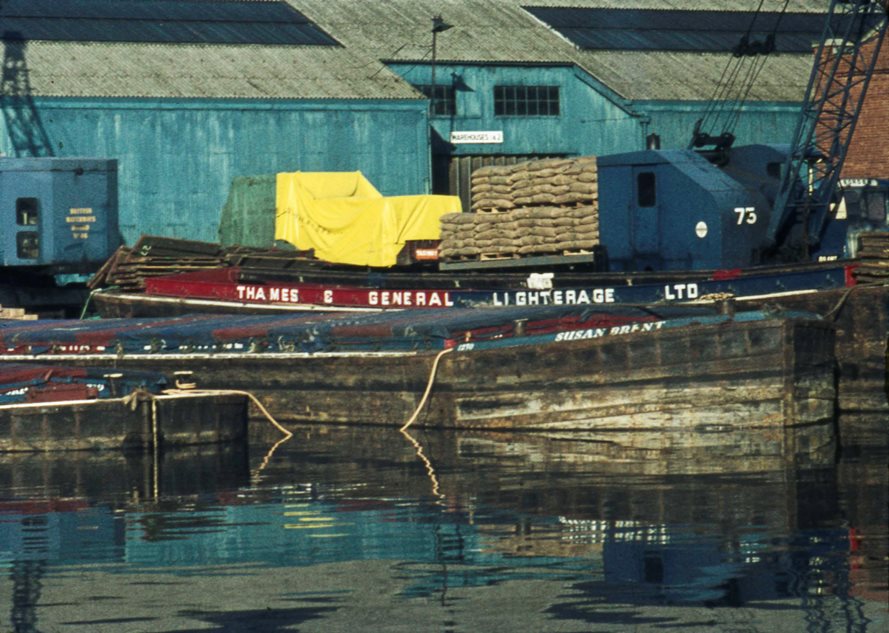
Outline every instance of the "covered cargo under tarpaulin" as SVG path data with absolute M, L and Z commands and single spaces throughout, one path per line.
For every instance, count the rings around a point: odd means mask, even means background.
M 275 239 L 289 242 L 301 250 L 314 250 L 316 256 L 325 261 L 348 264 L 386 267 L 395 265 L 399 253 L 408 240 L 437 240 L 441 236 L 439 219 L 443 214 L 461 211 L 460 199 L 454 196 L 426 195 L 383 197 L 360 172 L 293 172 L 277 174 Z
M 219 229 L 219 241 L 224 246 L 243 246 L 261 248 L 268 248 L 274 245 L 275 225 L 275 173 L 255 176 L 238 176 L 232 180 L 226 202 L 222 210 Z

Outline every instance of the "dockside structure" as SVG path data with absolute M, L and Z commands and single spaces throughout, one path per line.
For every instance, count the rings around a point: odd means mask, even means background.
M 713 95 L 737 40 L 760 4 L 752 0 L 661 1 L 551 0 L 526 7 L 516 0 L 453 2 L 444 7 L 429 0 L 397 0 L 384 5 L 336 0 L 229 1 L 160 3 L 151 18 L 138 17 L 135 1 L 12 0 L 3 3 L 5 77 L 0 151 L 11 156 L 106 156 L 120 163 L 120 228 L 128 244 L 144 233 L 216 240 L 221 209 L 233 177 L 280 172 L 362 170 L 385 195 L 435 191 L 461 194 L 468 207 L 468 177 L 473 168 L 541 156 L 599 155 L 642 148 L 651 134 L 657 134 L 665 148 L 686 146 L 694 123 Z M 790 138 L 811 60 L 810 42 L 818 37 L 824 2 L 797 0 L 778 26 L 779 52 L 750 94 L 735 131 L 741 143 Z M 776 25 L 778 15 L 767 8 L 753 35 L 763 36 Z M 64 19 L 87 9 L 94 13 L 89 22 Z M 601 28 L 602 18 L 617 19 L 620 27 Z

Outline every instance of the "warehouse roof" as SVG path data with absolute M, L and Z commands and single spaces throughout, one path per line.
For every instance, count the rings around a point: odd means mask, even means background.
M 764 42 L 767 35 L 780 32 L 774 43 L 777 52 L 810 53 L 813 40 L 818 41 L 824 26 L 823 16 L 815 13 L 789 13 L 781 11 L 716 11 L 661 9 L 629 9 L 523 6 L 525 10 L 568 40 L 578 48 L 588 50 L 680 51 L 725 53 L 734 49 L 746 37 L 750 43 Z
M 10 38 L 6 32 L 6 66 L 17 61 L 21 69 L 17 81 L 35 96 L 288 99 L 418 99 L 422 96 L 380 62 L 428 62 L 431 52 L 431 17 L 439 13 L 453 28 L 437 35 L 437 58 L 440 62 L 489 63 L 574 63 L 615 92 L 630 100 L 709 100 L 732 54 L 697 50 L 634 50 L 580 48 L 552 25 L 534 16 L 526 7 L 552 7 L 587 9 L 755 11 L 761 0 L 487 0 L 388 0 L 384 3 L 349 0 L 283 0 L 301 16 L 289 29 L 313 27 L 336 43 L 267 44 L 278 35 L 268 32 L 269 25 L 251 22 L 275 5 L 262 0 L 227 1 L 237 18 L 252 24 L 247 30 L 267 43 L 239 43 L 229 25 L 224 30 L 204 25 L 205 33 L 228 33 L 221 41 L 205 39 L 190 43 L 107 41 L 74 41 L 82 31 L 71 30 L 69 41 Z M 771 59 L 749 97 L 753 100 L 801 100 L 812 62 L 811 53 L 783 53 Z M 50 6 L 91 4 L 123 7 L 130 0 L 66 0 L 11 0 L 0 4 L 0 18 L 6 20 L 6 9 L 43 2 Z M 790 0 L 787 11 L 799 13 L 824 11 L 824 0 Z M 762 11 L 779 11 L 785 0 L 762 0 Z M 186 6 L 219 5 L 220 0 L 188 0 Z M 255 14 L 242 12 L 253 3 L 257 8 Z
M 4 0 L 2 9 L 4 38 L 13 34 L 28 40 L 240 44 L 335 45 L 335 41 L 293 7 L 282 2 L 257 2 L 250 0 L 227 0 L 223 2 L 208 2 L 204 0 L 154 0 L 147 2 L 140 0 Z
M 630 100 L 706 100 L 711 98 L 726 66 L 732 57 L 729 51 L 721 53 L 671 50 L 588 50 L 579 48 L 524 7 L 550 7 L 599 9 L 752 12 L 762 5 L 761 11 L 778 12 L 784 7 L 785 0 L 619 0 L 391 0 L 383 4 L 345 0 L 287 0 L 331 33 L 348 48 L 367 50 L 368 55 L 398 62 L 428 61 L 431 50 L 431 17 L 439 13 L 452 28 L 437 35 L 437 58 L 438 62 L 527 63 L 575 63 L 615 92 Z M 748 96 L 752 100 L 777 100 L 800 101 L 812 64 L 812 52 L 775 55 Z M 824 0 L 788 0 L 787 12 L 793 13 L 825 12 Z
M 20 54 L 16 49 L 21 46 L 31 96 L 273 99 L 421 99 L 421 95 L 381 63 L 341 47 L 232 46 L 211 45 L 55 42 L 6 43 L 6 57 Z

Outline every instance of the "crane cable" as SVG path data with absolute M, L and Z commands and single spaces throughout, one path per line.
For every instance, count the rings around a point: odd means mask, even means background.
M 733 56 L 724 68 L 721 76 L 716 85 L 715 92 L 709 101 L 701 122 L 701 128 L 705 125 L 712 114 L 715 118 L 721 115 L 722 104 L 728 100 L 726 96 L 733 88 L 743 62 L 743 56 Z M 753 15 L 748 25 L 747 30 L 742 38 L 742 42 L 748 40 L 752 32 L 753 27 L 759 14 L 760 14 L 765 0 L 760 0 L 759 5 Z
M 769 58 L 768 52 L 757 59 L 754 58 L 749 78 L 733 112 L 729 120 L 728 127 L 729 132 L 733 131 L 739 122 L 742 106 L 746 102 L 753 87 L 756 83 Z M 789 0 L 785 0 L 784 4 L 779 14 L 771 33 L 771 37 L 774 42 L 782 21 L 787 11 Z
M 708 123 L 717 128 L 717 122 L 724 120 L 723 132 L 732 132 L 737 125 L 741 110 L 766 63 L 768 55 L 753 55 L 753 63 L 747 64 L 751 55 L 734 55 L 724 69 L 711 98 L 700 121 L 699 129 L 703 129 Z M 758 18 L 761 14 L 764 0 L 760 0 L 759 5 L 754 13 L 741 42 L 748 42 Z M 789 0 L 785 1 L 771 32 L 771 39 L 775 37 L 789 6 Z M 739 81 L 744 66 L 749 66 L 743 74 L 743 80 Z

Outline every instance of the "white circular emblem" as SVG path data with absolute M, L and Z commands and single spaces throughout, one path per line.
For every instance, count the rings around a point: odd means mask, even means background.
M 701 221 L 696 224 L 695 230 L 697 237 L 701 238 L 701 239 L 705 238 L 708 232 L 708 227 L 705 221 Z

